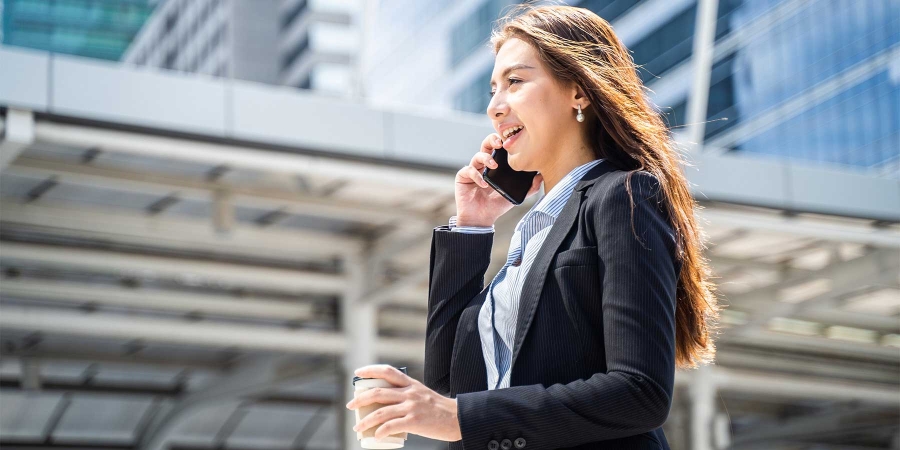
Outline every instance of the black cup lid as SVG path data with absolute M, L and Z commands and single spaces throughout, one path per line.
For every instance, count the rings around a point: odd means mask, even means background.
M 355 385 L 356 381 L 360 380 L 369 379 L 375 379 L 373 378 L 365 378 L 357 376 L 354 376 L 353 379 L 352 384 Z M 407 368 L 405 367 L 396 368 L 405 374 L 409 374 L 407 372 Z

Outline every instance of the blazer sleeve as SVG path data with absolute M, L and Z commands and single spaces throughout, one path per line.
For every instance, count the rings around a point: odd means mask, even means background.
M 633 234 L 631 218 L 631 207 L 624 183 L 620 183 L 606 194 L 592 214 L 602 275 L 602 318 L 607 371 L 565 384 L 515 386 L 503 389 L 459 394 L 456 398 L 464 450 L 483 450 L 491 439 L 524 437 L 530 450 L 556 449 L 644 433 L 658 428 L 666 421 L 670 409 L 674 382 L 676 285 L 677 279 L 673 230 L 666 220 L 662 207 L 658 205 L 660 186 L 655 177 L 645 172 L 635 172 L 631 181 L 635 201 Z
M 449 380 L 451 360 L 457 325 L 463 309 L 483 288 L 485 274 L 489 265 L 494 233 L 468 233 L 451 231 L 447 225 L 434 228 L 430 258 L 428 306 L 424 368 L 424 384 L 441 395 L 449 396 L 450 389 Z

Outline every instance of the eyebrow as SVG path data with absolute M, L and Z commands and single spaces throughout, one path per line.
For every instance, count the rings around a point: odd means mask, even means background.
M 523 63 L 519 63 L 511 66 L 505 69 L 502 73 L 500 78 L 504 78 L 512 71 L 522 69 L 534 69 L 534 67 L 527 65 Z M 489 86 L 493 87 L 497 84 L 495 83 L 497 82 L 491 81 Z

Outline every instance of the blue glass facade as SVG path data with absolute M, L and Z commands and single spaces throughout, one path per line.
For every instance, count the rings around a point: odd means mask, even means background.
M 453 29 L 451 36 L 451 66 L 456 66 L 490 37 L 491 26 L 510 5 L 520 2 L 511 0 L 488 0 Z M 455 98 L 455 109 L 476 113 L 485 113 L 490 99 L 490 75 L 492 67 L 482 73 L 461 92 Z M 591 10 L 610 23 L 644 0 L 584 0 L 576 5 Z
M 455 97 L 456 104 L 455 105 L 456 109 L 481 114 L 485 114 L 490 100 L 490 80 L 491 68 L 480 75 L 465 89 Z
M 48 51 L 109 60 L 119 60 L 129 45 L 154 9 L 154 5 L 147 0 L 3 0 L 2 7 L 3 15 L 1 44 L 5 45 L 25 47 Z
M 706 143 L 733 150 L 837 164 L 864 167 L 895 174 L 900 154 L 900 68 L 896 62 L 900 58 L 900 2 L 892 0 L 816 0 L 800 4 L 795 0 L 736 1 L 726 2 L 732 7 L 718 25 L 728 30 L 718 33 L 716 62 L 713 69 L 708 110 L 709 120 L 727 117 L 727 121 L 709 123 L 706 129 Z
M 487 0 L 453 28 L 451 32 L 451 39 L 450 66 L 456 66 L 489 38 L 492 24 L 500 17 L 506 7 L 514 3 L 510 0 Z
M 640 66 L 638 73 L 645 84 L 657 77 L 661 76 L 674 67 L 691 56 L 692 50 L 696 16 L 696 4 L 675 15 L 656 31 L 649 34 L 638 42 L 630 46 L 635 64 Z
M 704 142 L 711 148 L 862 168 L 887 176 L 900 177 L 900 4 L 898 0 L 719 0 Z M 697 11 L 696 3 L 675 12 L 657 29 L 629 45 L 641 77 L 651 90 L 680 66 L 690 62 Z M 457 97 L 457 108 L 481 114 L 487 109 L 489 70 Z M 585 0 L 577 5 L 587 7 L 612 22 L 639 2 L 631 0 Z M 686 121 L 687 93 L 659 107 L 671 127 L 682 127 Z M 680 91 L 689 92 L 689 86 L 682 86 Z

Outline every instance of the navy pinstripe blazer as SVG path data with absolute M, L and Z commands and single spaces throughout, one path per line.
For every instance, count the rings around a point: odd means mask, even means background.
M 457 401 L 462 440 L 448 444 L 451 450 L 654 449 L 669 449 L 662 427 L 670 411 L 674 380 L 676 283 L 681 266 L 675 256 L 675 236 L 664 207 L 659 181 L 647 171 L 635 171 L 630 179 L 635 205 L 632 232 L 631 207 L 625 185 L 626 172 L 607 162 L 595 166 L 579 181 L 548 235 L 524 281 L 512 355 L 510 388 L 487 391 L 486 371 L 477 324 L 478 312 L 487 295 L 484 277 L 490 261 L 493 234 L 452 233 L 447 226 L 435 227 L 432 238 L 424 376 L 424 385 Z

